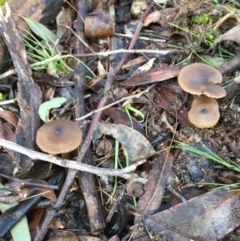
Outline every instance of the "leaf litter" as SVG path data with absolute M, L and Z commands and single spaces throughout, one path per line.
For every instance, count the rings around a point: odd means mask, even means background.
M 179 1 L 154 1 L 150 12 L 143 22 L 144 28 L 136 36 L 140 16 L 149 5 L 148 1 L 101 1 L 94 1 L 74 24 L 74 9 L 66 5 L 61 17 L 57 22 L 58 35 L 65 51 L 71 53 L 71 48 L 77 48 L 74 31 L 82 16 L 86 15 L 85 32 L 81 32 L 80 37 L 86 36 L 87 40 L 79 52 L 89 54 L 80 56 L 85 60 L 92 73 L 85 69 L 88 80 L 81 80 L 75 72 L 66 77 L 62 76 L 53 80 L 46 69 L 31 75 L 41 88 L 41 94 L 45 99 L 40 103 L 51 103 L 44 109 L 38 108 L 44 121 L 50 121 L 49 114 L 50 108 L 53 119 L 78 119 L 81 111 L 93 112 L 93 118 L 85 118 L 86 122 L 79 121 L 80 126 L 87 131 L 89 123 L 94 123 L 95 111 L 105 93 L 108 82 L 106 75 L 125 58 L 123 52 L 106 57 L 96 53 L 129 48 L 129 40 L 136 40 L 135 48 L 141 51 L 128 56 L 128 60 L 118 73 L 113 75 L 114 81 L 110 88 L 107 105 L 119 100 L 117 104 L 104 110 L 97 128 L 98 140 L 88 141 L 90 148 L 82 147 L 90 151 L 85 155 L 84 162 L 92 161 L 90 165 L 97 165 L 103 168 L 119 168 L 128 165 L 128 158 L 132 164 L 139 160 L 148 159 L 143 165 L 137 168 L 126 183 L 122 178 L 102 177 L 98 184 L 83 173 L 79 174 L 80 184 L 75 180 L 68 190 L 71 197 L 66 200 L 65 211 L 68 215 L 68 220 L 59 214 L 54 221 L 57 228 L 71 228 L 75 230 L 87 230 L 89 234 L 85 239 L 90 240 L 95 235 L 106 240 L 124 240 L 132 234 L 131 240 L 150 240 L 150 236 L 156 240 L 234 240 L 238 240 L 239 212 L 238 208 L 239 204 L 238 192 L 231 192 L 227 189 L 211 190 L 215 183 L 235 184 L 239 183 L 239 174 L 235 171 L 213 162 L 205 156 L 190 153 L 178 148 L 171 148 L 174 144 L 179 142 L 199 148 L 202 142 L 210 151 L 229 163 L 239 161 L 240 150 L 239 125 L 239 83 L 231 83 L 232 77 L 237 78 L 239 66 L 239 22 L 237 12 L 240 6 L 231 1 L 203 1 L 183 0 Z M 221 119 L 214 128 L 198 130 L 189 123 L 188 112 L 194 97 L 185 93 L 177 84 L 177 77 L 183 66 L 196 62 L 200 62 L 218 67 L 224 64 L 224 87 L 227 91 L 227 96 L 219 101 Z M 30 116 L 22 122 L 23 112 L 29 108 L 22 108 L 24 101 L 18 92 L 16 96 L 18 103 L 2 105 L 0 133 L 3 139 L 15 141 L 21 127 L 30 130 L 29 123 L 39 122 L 39 116 Z M 46 27 L 38 23 L 39 19 L 31 20 L 31 16 L 25 16 L 33 33 L 52 42 L 57 40 L 53 23 Z M 32 167 L 33 175 L 39 180 L 45 179 L 53 173 L 60 173 L 58 167 L 48 165 L 44 166 L 36 161 Z M 20 89 L 16 88 L 13 78 L 3 80 L 0 86 L 2 101 L 11 100 Z M 9 149 L 5 149 L 11 156 L 9 163 L 19 163 L 16 153 Z M 78 159 L 80 149 L 70 153 L 70 159 Z M 110 210 L 115 214 L 105 223 L 106 211 Z M 62 108 L 62 100 L 66 93 L 70 101 Z M 68 59 L 67 64 L 72 70 L 77 63 Z M 148 182 L 144 186 L 136 181 L 141 177 Z M 117 146 L 113 144 L 117 139 L 123 147 L 117 150 Z M 126 113 L 124 106 L 131 106 L 133 111 Z M 140 119 L 137 113 L 142 113 L 145 122 L 140 123 Z M 31 139 L 24 136 L 23 141 L 17 140 L 18 144 L 25 145 L 24 138 Z M 233 14 L 236 21 L 228 17 L 228 11 Z M 75 178 L 63 176 L 62 182 Z M 33 137 L 31 148 L 37 150 Z M 55 194 L 52 190 L 50 198 L 55 201 Z M 81 222 L 73 213 L 80 213 Z M 77 86 L 82 81 L 84 82 L 84 88 Z M 77 237 L 83 237 L 82 233 L 76 232 Z M 160 50 L 150 53 L 143 50 Z M 145 228 L 139 229 L 138 221 Z M 13 165 L 9 165 L 12 174 Z M 43 80 L 48 73 L 48 80 Z M 27 171 L 26 178 L 31 175 Z M 67 80 L 62 84 L 61 79 Z M 64 237 L 56 234 L 60 239 Z M 84 198 L 78 194 L 83 193 Z M 98 192 L 101 199 L 99 203 Z M 36 94 L 35 99 L 40 99 Z M 181 192 L 188 189 L 187 193 Z

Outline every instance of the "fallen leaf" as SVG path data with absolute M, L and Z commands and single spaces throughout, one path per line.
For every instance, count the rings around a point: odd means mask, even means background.
M 110 153 L 112 149 L 112 143 L 104 136 L 103 138 L 97 147 L 96 152 L 97 155 L 100 156 L 104 156 Z
M 4 119 L 11 124 L 16 128 L 17 127 L 18 119 L 17 117 L 13 112 L 9 111 L 0 111 L 0 118 L 3 118 Z
M 98 73 L 99 76 L 105 76 L 106 75 L 106 71 L 101 61 L 99 60 L 97 65 Z
M 0 125 L 0 138 L 5 139 L 10 141 L 15 142 L 15 134 L 12 129 L 13 128 L 11 124 L 7 123 L 2 123 L 4 124 Z M 15 160 L 15 152 L 12 150 L 5 148 L 4 148 L 7 153 Z
M 147 15 L 147 16 L 144 20 L 143 26 L 145 27 L 152 23 L 156 23 L 156 22 L 160 23 L 161 18 L 166 14 L 171 14 L 175 12 L 176 8 L 167 8 L 159 11 L 155 11 Z
M 123 124 L 129 127 L 131 127 L 131 123 L 127 114 L 124 112 L 115 108 L 111 108 L 111 107 L 103 111 L 104 114 L 111 117 L 113 120 L 115 125 L 116 124 Z M 133 125 L 132 127 L 139 132 L 144 135 L 144 129 L 142 124 L 133 117 L 131 115 L 132 125 Z
M 177 118 L 178 121 L 182 124 L 187 126 L 191 126 L 191 124 L 188 119 L 187 110 L 184 106 L 181 105 L 180 107 L 178 106 L 181 101 L 178 101 L 177 94 L 180 94 L 173 88 L 170 87 L 172 86 L 161 86 L 163 87 L 159 89 L 155 92 L 154 96 L 153 101 L 162 108 L 172 115 Z
M 48 199 L 54 201 L 52 202 L 56 202 L 57 199 L 55 193 L 53 189 L 42 187 L 37 188 L 40 190 L 40 195 Z M 36 182 L 47 185 L 48 183 L 46 181 L 42 180 L 39 180 Z
M 167 152 L 160 152 L 162 153 L 158 154 L 157 158 L 154 163 L 151 170 L 148 175 L 148 181 L 144 187 L 145 192 L 143 196 L 139 199 L 138 204 L 138 208 L 141 210 L 146 212 L 150 214 L 156 213 L 156 211 L 160 208 L 167 183 L 168 177 L 172 167 L 174 158 L 171 154 L 167 154 Z M 135 223 L 140 221 L 140 217 L 135 217 Z M 165 170 L 161 170 L 165 163 L 166 163 L 164 169 Z
M 44 209 L 42 208 L 40 209 L 35 209 L 32 213 L 32 218 L 35 226 L 38 228 L 40 227 L 41 221 L 44 214 Z
M 147 158 L 154 155 L 156 153 L 152 146 L 149 142 L 142 134 L 135 130 L 126 126 L 127 125 L 118 124 L 114 124 L 102 122 L 98 124 L 98 130 L 101 134 L 110 135 L 119 141 L 127 150 L 129 156 L 129 160 L 132 162 L 143 159 Z
M 240 43 L 240 25 L 236 26 L 228 31 L 222 35 L 217 39 L 215 41 L 213 45 L 215 45 L 220 42 L 226 40 L 234 41 L 238 43 Z
M 140 67 L 135 70 L 132 74 L 132 76 L 136 76 L 135 75 L 140 73 L 143 72 L 149 71 L 152 67 L 154 62 L 156 59 L 157 58 L 153 58 L 151 59 L 146 63 Z
M 135 75 L 124 81 L 120 83 L 119 84 L 123 86 L 136 86 L 145 84 L 149 84 L 162 81 L 178 76 L 179 73 L 182 67 L 180 66 L 166 66 L 162 67 L 152 68 L 151 70 L 142 72 Z
M 209 241 L 218 240 L 223 237 L 234 229 L 239 226 L 240 222 L 239 209 L 240 204 L 239 193 L 237 192 L 230 192 L 225 189 L 219 189 L 191 199 L 183 203 L 177 205 L 165 211 L 152 215 L 153 219 L 146 219 L 145 224 L 150 232 L 153 231 L 166 238 L 167 240 L 172 241 L 208 240 Z M 137 240 L 138 238 L 132 239 Z
M 133 67 L 138 66 L 138 65 L 146 63 L 147 59 L 143 56 L 142 56 L 135 58 L 128 61 L 123 65 L 121 69 L 129 69 Z
M 66 33 L 67 29 L 68 28 L 64 26 L 71 26 L 71 25 L 73 21 L 72 19 L 74 15 L 73 9 L 69 8 L 62 8 L 61 12 L 57 15 L 56 19 L 57 29 L 57 36 L 60 38 Z
M 86 38 L 106 38 L 112 35 L 114 31 L 115 27 L 115 23 L 108 17 L 102 9 L 98 9 L 100 10 L 95 11 L 90 14 L 87 15 L 85 19 L 85 34 Z

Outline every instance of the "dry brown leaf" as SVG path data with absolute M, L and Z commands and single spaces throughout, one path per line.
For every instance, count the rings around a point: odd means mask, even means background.
M 124 112 L 118 109 L 109 107 L 111 108 L 109 108 L 103 111 L 104 114 L 111 117 L 113 120 L 115 125 L 116 124 L 123 124 L 128 126 L 129 128 L 132 125 L 133 128 L 139 132 L 144 135 L 144 129 L 142 124 L 133 117 L 131 117 L 132 121 L 132 124 L 130 121 L 128 115 Z
M 163 10 L 159 10 L 161 11 L 156 11 L 149 14 L 147 16 L 144 20 L 143 26 L 145 27 L 149 25 L 150 23 L 154 23 L 158 22 L 161 18 L 163 13 Z
M 151 170 L 148 175 L 148 181 L 144 187 L 145 192 L 143 196 L 139 199 L 138 204 L 138 208 L 141 210 L 151 214 L 156 213 L 156 211 L 160 208 L 167 183 L 168 178 L 170 174 L 169 174 L 172 167 L 174 158 L 172 154 L 165 152 L 163 152 L 158 154 L 157 159 L 155 160 Z M 135 217 L 135 223 L 139 221 L 140 219 L 139 217 Z M 162 170 L 163 165 L 164 166 L 164 170 Z M 164 165 L 165 162 L 165 167 Z
M 154 95 L 153 101 L 162 108 L 172 115 L 177 118 L 178 121 L 182 124 L 187 126 L 191 126 L 191 124 L 188 119 L 187 111 L 186 107 L 183 106 L 179 107 L 178 104 L 179 102 L 177 97 L 179 94 L 176 89 L 172 88 L 169 84 L 168 86 L 164 86 L 157 90 Z
M 85 21 L 85 34 L 86 38 L 106 38 L 112 35 L 114 31 L 115 27 L 115 23 L 106 15 L 102 9 L 100 9 L 86 16 Z
M 237 26 L 231 29 L 222 35 L 217 39 L 215 41 L 213 45 L 215 45 L 220 42 L 226 40 L 234 41 L 238 43 L 240 43 L 240 25 Z
M 127 125 L 117 124 L 113 124 L 101 122 L 98 126 L 98 131 L 102 134 L 110 135 L 116 139 L 126 148 L 131 162 L 147 158 L 154 155 L 156 153 L 152 146 L 149 142 L 142 134 L 135 130 L 126 126 Z
M 0 111 L 0 118 L 3 118 L 4 119 L 11 124 L 16 128 L 17 127 L 18 119 L 17 117 L 13 112 L 9 111 Z
M 39 228 L 40 226 L 41 221 L 44 213 L 44 209 L 42 207 L 41 209 L 37 209 L 33 211 L 32 216 L 33 221 L 35 226 Z
M 174 8 L 168 8 L 158 11 L 153 12 L 147 15 L 147 16 L 144 20 L 143 26 L 145 27 L 152 23 L 156 23 L 156 22 L 160 23 L 161 18 L 166 14 L 170 14 L 174 13 L 176 9 Z
M 120 83 L 119 84 L 123 86 L 134 86 L 146 84 L 149 84 L 162 81 L 178 76 L 179 73 L 182 67 L 180 66 L 164 66 L 162 67 L 152 68 L 152 69 L 148 71 L 144 71 L 139 73 Z
M 37 188 L 40 190 L 40 195 L 48 199 L 54 201 L 52 202 L 56 202 L 57 199 L 55 193 L 53 189 L 42 187 Z M 46 181 L 42 180 L 38 180 L 39 183 L 40 181 L 40 183 L 48 185 L 48 183 Z
M 11 124 L 7 123 L 2 123 L 4 124 L 0 125 L 0 138 L 5 139 L 10 141 L 15 142 L 15 134 L 12 129 L 13 128 Z M 4 148 L 7 153 L 12 156 L 13 159 L 15 159 L 15 155 L 14 151 L 10 150 L 11 149 Z
M 104 136 L 103 138 L 97 147 L 96 152 L 96 154 L 100 156 L 104 156 L 110 153 L 112 149 L 112 143 Z
M 70 8 L 62 8 L 61 12 L 57 15 L 56 19 L 57 27 L 57 36 L 60 38 L 64 35 L 67 30 L 67 27 L 64 26 L 71 26 L 71 25 L 73 21 L 72 18 L 73 20 L 74 13 L 72 9 Z
M 168 241 L 176 241 L 203 240 L 213 241 L 214 240 L 218 240 L 223 237 L 234 229 L 239 226 L 240 222 L 239 215 L 239 208 L 240 204 L 239 193 L 235 192 L 230 192 L 225 189 L 219 189 L 191 199 L 190 200 L 175 206 L 165 211 L 156 214 L 152 216 L 154 220 L 146 219 L 145 224 L 150 232 L 154 230 L 154 232 L 164 236 Z M 132 240 L 139 240 L 137 238 Z

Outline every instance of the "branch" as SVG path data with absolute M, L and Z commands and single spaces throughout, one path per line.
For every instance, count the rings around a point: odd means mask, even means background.
M 33 160 L 37 160 L 37 159 L 55 164 L 62 167 L 75 169 L 77 170 L 95 174 L 99 176 L 117 176 L 121 177 L 125 179 L 129 179 L 130 178 L 130 174 L 129 173 L 133 171 L 140 165 L 146 162 L 146 159 L 142 160 L 140 160 L 129 166 L 120 170 L 110 169 L 101 168 L 89 165 L 83 163 L 79 163 L 75 161 L 71 160 L 63 159 L 56 156 L 46 154 L 31 150 L 30 150 L 15 143 L 10 141 L 5 140 L 0 138 L 0 146 L 10 149 L 25 155 L 33 159 Z M 145 184 L 147 180 L 143 178 L 139 178 L 138 181 Z

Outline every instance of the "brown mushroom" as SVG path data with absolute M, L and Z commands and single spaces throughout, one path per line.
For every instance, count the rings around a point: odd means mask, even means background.
M 185 91 L 192 94 L 197 95 L 201 95 L 203 94 L 209 97 L 214 98 L 221 98 L 225 96 L 226 96 L 226 90 L 222 87 L 218 85 L 215 85 L 222 82 L 222 76 L 220 72 L 218 70 L 211 66 L 201 63 L 195 63 L 185 66 L 180 72 L 178 78 L 178 82 L 181 88 Z
M 204 95 L 202 95 L 194 99 L 194 100 L 188 113 L 188 117 L 190 122 L 195 126 L 199 128 L 208 128 L 212 127 L 217 124 L 218 121 L 220 117 L 219 108 L 217 101 Z
M 55 155 L 59 154 L 68 153 L 74 150 L 78 147 L 79 147 L 82 142 L 82 131 L 78 125 L 77 123 L 68 120 L 60 119 L 59 120 L 55 120 L 45 124 L 37 130 L 36 142 L 39 148 L 43 151 L 50 154 L 55 154 Z

